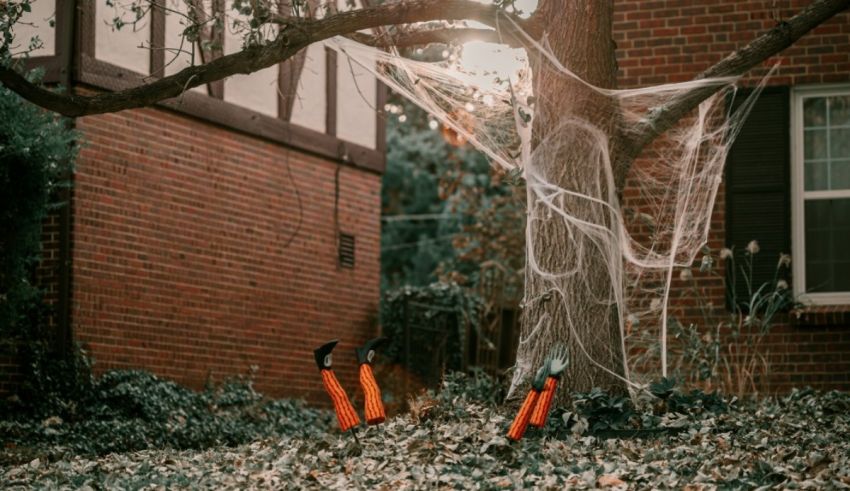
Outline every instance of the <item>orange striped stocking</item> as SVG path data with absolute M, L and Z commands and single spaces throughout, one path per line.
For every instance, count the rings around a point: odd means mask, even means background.
M 514 420 L 507 434 L 507 438 L 517 441 L 521 439 L 527 427 L 530 418 L 540 393 L 536 389 L 531 389 L 528 394 Z
M 552 405 L 557 386 L 557 378 L 549 376 L 546 380 L 543 391 L 541 393 L 530 419 L 530 424 L 535 427 L 542 428 L 545 424 Z
M 382 401 L 379 387 L 375 379 L 371 366 L 367 363 L 362 363 L 359 369 L 359 380 L 365 396 L 365 416 L 367 423 L 371 425 L 383 422 L 386 418 L 385 409 Z
M 324 387 L 331 398 L 340 427 L 343 432 L 348 430 L 360 423 L 359 418 L 352 405 L 346 393 L 340 384 L 333 371 L 328 369 L 322 369 L 321 371 Z

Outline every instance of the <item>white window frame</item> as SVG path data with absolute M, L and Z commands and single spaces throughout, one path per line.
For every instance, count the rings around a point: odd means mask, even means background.
M 792 268 L 794 292 L 802 303 L 813 305 L 850 305 L 850 292 L 836 292 L 806 293 L 805 268 L 805 210 L 804 205 L 806 199 L 850 198 L 850 190 L 805 191 L 804 185 L 803 100 L 808 97 L 824 97 L 850 94 L 850 84 L 830 84 L 824 85 L 795 87 L 791 92 L 790 115 L 791 119 L 790 130 L 791 165 L 792 233 Z

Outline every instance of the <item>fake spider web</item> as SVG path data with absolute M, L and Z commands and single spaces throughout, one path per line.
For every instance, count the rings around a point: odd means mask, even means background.
M 525 63 L 517 72 L 488 74 L 502 83 L 481 84 L 481 75 L 464 71 L 456 62 L 421 62 L 401 56 L 397 50 L 382 51 L 341 37 L 326 41 L 326 45 L 372 73 L 393 91 L 412 101 L 487 156 L 491 164 L 525 180 L 527 195 L 526 259 L 524 307 L 542 301 L 561 303 L 558 316 L 543 315 L 523 324 L 510 391 L 527 382 L 555 344 L 567 343 L 572 357 L 582 356 L 605 374 L 624 380 L 631 388 L 641 387 L 641 379 L 629 364 L 630 337 L 626 331 L 638 328 L 656 335 L 661 354 L 648 377 L 667 376 L 667 348 L 668 302 L 675 269 L 690 267 L 707 241 L 711 216 L 729 149 L 757 95 L 757 89 L 733 112 L 727 109 L 728 98 L 736 92 L 736 78 L 718 78 L 616 91 L 593 86 L 562 65 L 546 45 L 523 33 L 516 24 L 512 25 L 526 51 Z M 718 90 L 663 137 L 662 143 L 653 145 L 650 153 L 630 168 L 626 189 L 632 206 L 628 213 L 623 209 L 611 157 L 609 135 L 638 126 L 653 108 L 661 108 L 681 94 L 702 87 L 712 87 Z M 535 75 L 545 71 L 578 85 L 622 113 L 614 128 L 600 128 L 592 119 L 541 109 L 558 106 L 558 100 L 541 100 L 534 87 Z M 588 316 L 612 320 L 619 332 L 618 344 L 602 329 L 587 329 Z M 583 162 L 581 175 L 570 179 L 555 178 L 567 163 Z M 562 242 L 540 241 L 540 229 L 558 229 Z M 535 139 L 534 132 L 545 128 L 545 137 Z

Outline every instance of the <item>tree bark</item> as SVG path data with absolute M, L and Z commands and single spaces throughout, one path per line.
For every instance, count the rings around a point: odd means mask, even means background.
M 542 61 L 535 68 L 535 113 L 533 127 L 532 160 L 527 171 L 529 178 L 528 257 L 522 326 L 524 344 L 519 347 L 518 358 L 533 361 L 526 369 L 533 371 L 542 364 L 548 353 L 534 347 L 565 345 L 570 353 L 570 365 L 561 383 L 568 389 L 560 394 L 600 387 L 617 392 L 625 392 L 624 382 L 598 367 L 597 363 L 622 376 L 624 368 L 616 300 L 623 286 L 611 280 L 618 277 L 619 264 L 612 264 L 612 246 L 616 246 L 613 217 L 605 206 L 581 197 L 563 195 L 557 205 L 574 217 L 600 226 L 600 230 L 588 230 L 571 225 L 561 216 L 550 213 L 534 190 L 535 175 L 563 189 L 609 202 L 615 191 L 606 171 L 610 135 L 618 126 L 619 110 L 615 99 L 593 90 Z M 570 70 L 587 82 L 601 88 L 615 88 L 617 69 L 612 34 L 613 0 L 543 0 L 535 13 L 552 53 Z M 531 266 L 535 261 L 544 272 L 563 275 L 558 278 L 548 278 L 536 273 Z

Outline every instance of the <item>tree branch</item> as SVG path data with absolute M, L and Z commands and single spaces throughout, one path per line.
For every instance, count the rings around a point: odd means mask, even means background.
M 791 45 L 808 32 L 827 20 L 850 7 L 850 0 L 816 0 L 791 19 L 781 22 L 769 31 L 730 55 L 697 76 L 694 80 L 741 75 Z M 642 150 L 660 135 L 675 125 L 679 120 L 718 90 L 718 86 L 708 86 L 694 89 L 678 96 L 663 106 L 650 109 L 646 118 L 623 136 L 625 140 L 617 160 L 621 162 L 629 162 L 638 156 Z
M 10 67 L 0 67 L 0 82 L 24 98 L 46 109 L 71 117 L 113 112 L 152 105 L 160 101 L 176 97 L 188 89 L 219 80 L 235 74 L 248 74 L 285 61 L 310 44 L 341 35 L 384 26 L 433 21 L 474 20 L 495 27 L 497 17 L 511 15 L 493 6 L 470 0 L 411 0 L 403 2 L 396 2 L 335 14 L 319 20 L 287 18 L 281 21 L 281 32 L 274 41 L 261 47 L 248 47 L 237 53 L 221 57 L 202 65 L 188 67 L 173 75 L 127 90 L 87 96 L 53 92 L 29 81 Z M 520 19 L 514 19 L 519 25 L 524 22 Z

